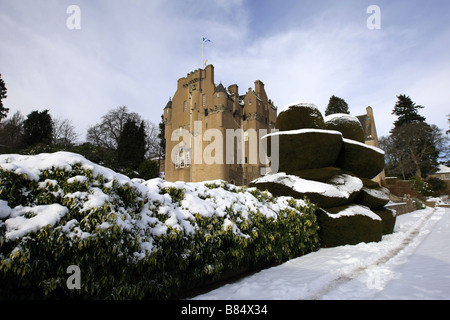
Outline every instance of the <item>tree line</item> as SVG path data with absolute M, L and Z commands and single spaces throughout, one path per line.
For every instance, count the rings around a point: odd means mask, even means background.
M 88 128 L 85 142 L 79 142 L 79 136 L 71 120 L 52 117 L 48 108 L 42 111 L 34 110 L 24 117 L 19 110 L 11 116 L 7 117 L 9 110 L 3 106 L 2 100 L 8 96 L 5 84 L 0 74 L 0 153 L 10 153 L 33 154 L 44 152 L 67 151 L 81 154 L 90 160 L 132 177 L 139 177 L 145 179 L 150 179 L 159 176 L 159 168 L 160 162 L 154 159 L 164 158 L 164 150 L 161 140 L 164 136 L 160 129 L 165 127 L 163 123 L 158 126 L 151 122 L 143 119 L 138 113 L 129 112 L 126 106 L 121 106 L 110 110 L 102 117 L 100 122 L 93 125 Z

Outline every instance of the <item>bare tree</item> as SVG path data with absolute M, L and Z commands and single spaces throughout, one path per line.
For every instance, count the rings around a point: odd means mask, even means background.
M 65 119 L 57 118 L 53 120 L 54 124 L 53 133 L 53 143 L 57 144 L 70 145 L 76 143 L 79 137 L 79 135 L 76 131 L 70 119 Z
M 121 133 L 127 121 L 131 120 L 138 124 L 144 121 L 146 134 L 146 158 L 150 158 L 156 156 L 158 153 L 159 137 L 158 139 L 159 129 L 155 124 L 147 120 L 143 120 L 139 114 L 132 112 L 128 112 L 127 106 L 120 106 L 107 112 L 107 114 L 102 117 L 102 121 L 89 128 L 87 134 L 87 141 L 110 150 L 116 151 L 118 147 Z
M 429 125 L 423 122 L 417 123 L 407 123 L 395 128 L 391 131 L 391 135 L 387 138 L 382 138 L 380 142 L 386 153 L 386 168 L 388 172 L 402 175 L 404 179 L 408 176 L 415 175 L 420 177 L 432 171 L 437 165 L 437 160 L 440 152 L 443 150 L 444 138 L 440 129 L 434 125 Z
M 385 151 L 385 168 L 387 173 L 401 176 L 405 180 L 407 175 L 414 171 L 414 164 L 405 148 L 399 148 L 397 140 L 394 136 L 391 135 L 386 137 L 381 137 L 379 143 L 381 149 Z
M 158 156 L 159 152 L 160 139 L 159 136 L 159 126 L 149 121 L 145 121 L 146 136 L 147 140 L 147 145 L 146 158 L 153 158 Z
M 140 123 L 141 120 L 139 115 L 135 113 L 129 113 L 126 106 L 120 106 L 115 109 L 110 110 L 107 114 L 103 116 L 101 122 L 89 128 L 87 134 L 87 141 L 105 148 L 112 150 L 117 150 L 118 144 L 120 138 L 120 134 L 123 130 L 124 126 L 128 119 L 135 120 L 135 122 Z
M 17 147 L 21 140 L 23 133 L 23 127 L 24 117 L 20 111 L 16 111 L 11 118 L 7 119 L 2 123 L 0 125 L 0 144 L 8 147 L 12 148 Z

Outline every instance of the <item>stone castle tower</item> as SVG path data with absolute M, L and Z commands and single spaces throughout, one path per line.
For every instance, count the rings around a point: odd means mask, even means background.
M 166 144 L 165 177 L 167 181 L 183 181 L 192 182 L 219 179 L 225 180 L 238 185 L 244 185 L 264 174 L 268 166 L 267 162 L 261 160 L 259 138 L 274 129 L 278 110 L 267 96 L 263 83 L 259 80 L 255 81 L 254 89 L 249 88 L 245 94 L 240 95 L 236 83 L 225 88 L 221 83 L 216 85 L 214 81 L 214 65 L 209 65 L 202 69 L 198 69 L 179 79 L 176 92 L 164 109 L 165 134 Z

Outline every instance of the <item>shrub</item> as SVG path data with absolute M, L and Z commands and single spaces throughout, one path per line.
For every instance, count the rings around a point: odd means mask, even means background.
M 0 264 L 0 299 L 10 298 L 147 299 L 166 299 L 180 296 L 190 289 L 199 287 L 245 270 L 258 269 L 268 265 L 279 263 L 319 248 L 318 226 L 314 213 L 315 207 L 308 202 L 287 197 L 275 198 L 268 193 L 229 185 L 222 181 L 210 183 L 171 183 L 158 179 L 141 182 L 113 174 L 86 160 L 74 162 L 73 155 L 65 153 L 57 155 L 64 158 L 65 164 L 40 169 L 39 178 L 20 166 L 23 158 L 11 156 L 13 165 L 6 165 L 5 157 L 0 155 L 0 211 Z M 66 282 L 69 276 L 66 269 L 72 265 L 79 266 L 81 273 L 81 289 L 68 289 Z M 43 224 L 41 218 L 49 219 L 54 213 L 56 218 Z

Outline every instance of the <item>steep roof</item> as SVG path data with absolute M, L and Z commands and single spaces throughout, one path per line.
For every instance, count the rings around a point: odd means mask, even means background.
M 227 91 L 223 85 L 222 84 L 221 82 L 216 88 L 215 90 L 215 94 L 217 92 L 222 92 L 227 93 Z
M 437 174 L 446 174 L 450 173 L 450 167 L 448 167 L 444 165 L 440 164 L 439 166 L 438 164 L 438 171 L 434 173 Z
M 172 108 L 172 101 L 173 100 L 169 99 L 168 103 L 167 103 L 165 108 L 164 109 L 168 108 Z

